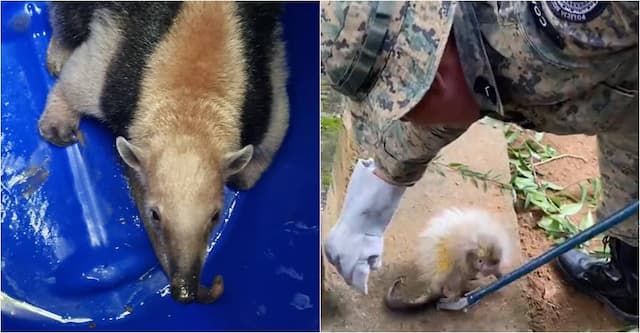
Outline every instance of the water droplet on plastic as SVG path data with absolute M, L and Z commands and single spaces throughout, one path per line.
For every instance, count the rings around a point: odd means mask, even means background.
M 307 309 L 312 308 L 312 305 L 310 304 L 310 300 L 309 296 L 300 293 L 296 293 L 293 298 L 290 304 L 294 307 L 299 310 L 303 310 Z

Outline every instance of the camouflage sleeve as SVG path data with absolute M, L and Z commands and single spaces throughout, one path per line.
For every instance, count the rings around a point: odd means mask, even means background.
M 515 105 L 510 105 L 508 114 L 519 114 L 526 120 L 518 124 L 524 128 L 561 135 L 583 134 L 588 135 L 594 135 L 602 133 L 612 133 L 616 132 L 631 133 L 638 131 L 638 82 L 636 78 L 635 82 L 629 82 L 625 85 L 611 85 L 604 83 L 596 85 L 593 89 L 581 93 L 569 100 L 551 105 L 533 106 L 528 107 Z
M 376 147 L 375 158 L 376 166 L 389 178 L 397 184 L 411 186 L 421 178 L 431 160 L 436 157 L 440 150 L 464 133 L 467 129 L 440 127 L 423 128 L 408 122 L 396 120 L 390 122 L 382 130 L 380 144 Z
M 410 186 L 416 183 L 423 175 L 429 163 L 440 151 L 444 147 L 464 133 L 467 129 L 439 127 L 435 128 L 428 128 L 418 127 L 409 122 L 405 122 L 398 120 L 390 120 L 371 110 L 366 103 L 358 103 L 347 101 L 345 106 L 349 113 L 352 127 L 356 142 L 360 151 L 360 155 L 366 155 L 374 158 L 377 167 L 390 180 L 397 185 Z

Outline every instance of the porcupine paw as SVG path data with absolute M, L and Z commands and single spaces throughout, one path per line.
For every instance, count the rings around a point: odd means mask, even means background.
M 467 281 L 465 285 L 465 290 L 463 290 L 467 293 L 470 293 L 478 290 L 482 288 L 486 283 L 484 280 L 480 279 L 472 279 L 468 281 Z
M 446 303 L 450 302 L 454 302 L 458 300 L 461 296 L 461 293 L 456 290 L 454 290 L 449 287 L 445 286 L 442 290 L 442 296 L 441 301 Z

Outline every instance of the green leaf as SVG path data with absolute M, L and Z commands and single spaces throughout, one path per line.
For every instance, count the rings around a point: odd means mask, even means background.
M 546 229 L 550 227 L 554 220 L 547 216 L 545 216 L 540 219 L 540 221 L 536 224 L 542 228 Z
M 519 137 L 519 133 L 510 129 L 509 128 L 506 132 L 505 136 L 506 138 L 507 144 L 511 144 L 514 141 Z
M 452 162 L 448 164 L 448 167 L 455 169 L 457 169 L 465 165 L 461 163 Z
M 537 186 L 534 182 L 532 178 L 517 177 L 514 182 L 514 185 L 519 188 L 522 189 L 532 188 L 536 188 Z
M 547 214 L 551 214 L 555 213 L 555 211 L 552 206 L 549 205 L 547 200 L 543 199 L 541 200 L 533 196 L 529 196 L 530 200 L 529 201 L 534 205 L 542 210 Z
M 539 152 L 544 150 L 539 148 L 543 148 L 539 143 L 533 140 L 529 139 L 528 138 L 525 142 L 526 147 L 531 151 L 534 152 L 538 153 Z
M 533 174 L 530 171 L 530 169 L 520 163 L 514 165 L 518 173 L 518 175 L 522 175 L 524 174 L 528 175 L 528 174 L 532 175 L 528 178 L 532 178 Z
M 554 242 L 557 246 L 557 244 L 561 244 L 562 243 L 566 240 L 565 237 L 560 237 L 556 239 L 554 239 Z
M 543 159 L 541 156 L 541 155 L 534 151 L 531 152 L 531 157 L 534 159 L 539 161 Z
M 551 204 L 547 196 L 544 195 L 544 193 L 536 190 L 530 190 L 526 192 L 531 196 L 531 198 L 532 202 L 541 208 L 545 209 L 550 208 L 554 208 Z
M 518 151 L 512 150 L 511 153 L 510 162 L 514 164 L 521 164 L 523 159 L 521 155 L 523 155 Z
M 575 204 L 566 204 L 561 206 L 560 209 L 560 214 L 564 216 L 570 216 L 575 214 L 579 212 L 583 205 L 582 203 L 577 203 Z
M 557 155 L 557 151 L 551 146 L 549 145 L 545 145 L 543 149 L 543 153 L 544 155 L 552 157 Z
M 567 219 L 563 219 L 563 227 L 572 235 L 579 233 L 581 230 L 575 225 L 568 220 Z
M 524 171 L 520 173 L 520 176 L 532 179 L 533 181 L 534 177 L 534 176 L 532 172 L 530 171 Z
M 542 132 L 536 132 L 534 137 L 536 142 L 541 142 L 544 136 L 544 133 Z
M 592 186 L 593 184 L 594 192 L 596 193 L 600 193 L 602 189 L 602 183 L 600 179 L 598 178 L 594 178 L 591 180 Z
M 538 222 L 538 226 L 553 234 L 559 234 L 563 231 L 562 226 L 559 222 L 559 221 L 550 217 L 544 217 Z
M 585 187 L 580 184 L 579 183 L 580 192 L 581 190 L 580 200 L 579 204 L 583 205 L 586 199 L 586 195 L 587 193 Z
M 528 208 L 531 202 L 531 195 L 528 193 L 525 198 L 524 207 L 526 209 Z
M 591 211 L 589 211 L 587 215 L 583 218 L 580 224 L 580 229 L 583 230 L 587 229 L 592 226 L 594 225 L 593 217 Z
M 564 187 L 554 183 L 550 182 L 545 182 L 541 185 L 544 187 L 548 189 L 550 189 L 556 191 L 560 191 L 564 189 Z
M 562 197 L 559 195 L 549 195 L 549 200 L 553 203 L 558 206 L 562 205 L 563 201 Z

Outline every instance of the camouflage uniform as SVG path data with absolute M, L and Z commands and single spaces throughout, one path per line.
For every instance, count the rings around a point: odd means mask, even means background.
M 358 142 L 375 157 L 377 166 L 397 184 L 411 185 L 420 179 L 430 161 L 440 149 L 464 133 L 465 129 L 443 128 L 421 128 L 400 119 L 420 100 L 431 84 L 449 34 L 453 32 L 467 83 L 483 114 L 538 131 L 559 134 L 578 134 L 597 135 L 600 166 L 604 191 L 603 201 L 597 212 L 599 221 L 638 198 L 638 2 L 633 2 L 533 2 L 420 2 L 414 3 L 400 2 L 393 6 L 387 35 L 374 65 L 366 97 L 355 97 L 348 101 Z M 376 4 L 351 2 L 347 11 L 344 3 L 323 2 L 321 6 L 322 37 L 322 69 L 325 76 L 336 87 L 349 75 L 349 66 L 359 54 L 360 46 L 366 38 L 366 31 Z M 607 233 L 633 246 L 638 246 L 638 219 L 637 215 Z

